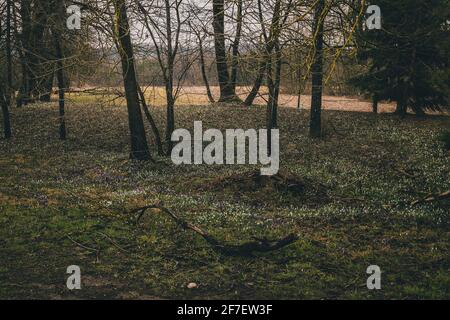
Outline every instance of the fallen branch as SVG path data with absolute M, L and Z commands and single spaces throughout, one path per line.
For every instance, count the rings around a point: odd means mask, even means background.
M 406 176 L 410 178 L 417 178 L 417 176 L 408 172 L 405 170 L 404 169 L 393 166 L 391 168 L 395 171 Z
M 431 194 L 426 197 L 423 199 L 417 200 L 411 203 L 411 206 L 414 206 L 419 204 L 428 203 L 436 201 L 438 201 L 450 198 L 450 190 L 447 191 L 437 195 L 433 195 Z
M 96 232 L 101 235 L 107 239 L 118 249 L 123 252 L 125 252 L 129 253 L 129 251 L 123 248 L 116 243 L 111 237 L 106 234 L 102 232 Z
M 342 201 L 353 202 L 366 202 L 367 200 L 363 198 L 351 197 L 347 197 L 339 195 L 333 195 L 332 198 L 335 198 Z
M 129 213 L 138 213 L 137 222 L 138 223 L 144 214 L 149 210 L 154 209 L 158 209 L 166 214 L 175 221 L 178 226 L 185 230 L 190 230 L 203 237 L 204 240 L 216 251 L 226 255 L 235 256 L 250 256 L 254 253 L 259 252 L 271 252 L 282 248 L 293 243 L 299 239 L 295 234 L 291 234 L 286 237 L 279 240 L 272 241 L 267 239 L 262 239 L 254 238 L 255 241 L 237 245 L 224 244 L 199 227 L 193 224 L 183 220 L 170 210 L 159 204 L 155 204 L 139 208 L 132 211 Z
M 81 94 L 100 95 L 104 95 L 117 94 L 118 90 L 115 89 L 111 90 L 98 88 L 80 89 L 74 89 L 68 88 L 64 91 L 67 93 L 72 94 L 70 93 L 77 94 Z M 53 91 L 56 93 L 57 93 L 57 91 Z
M 78 242 L 72 238 L 68 235 L 66 235 L 67 238 L 75 244 L 81 248 L 82 248 L 88 251 L 92 252 L 96 254 L 96 263 L 99 263 L 99 259 L 100 249 L 92 248 L 85 245 L 79 242 Z

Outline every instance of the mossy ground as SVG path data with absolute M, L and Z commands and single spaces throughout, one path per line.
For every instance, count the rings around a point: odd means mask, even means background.
M 246 192 L 236 199 L 236 190 L 198 187 L 224 177 L 244 175 L 259 168 L 252 166 L 175 166 L 167 159 L 159 159 L 158 164 L 128 161 L 128 136 L 126 110 L 122 105 L 112 106 L 80 99 L 67 103 L 68 141 L 58 141 L 58 121 L 55 103 L 34 105 L 13 110 L 14 138 L 10 141 L 0 140 L 0 298 L 177 298 L 332 299 L 381 298 L 385 299 L 450 298 L 450 218 L 448 201 L 412 206 L 412 200 L 450 189 L 450 157 L 439 136 L 450 126 L 450 116 L 432 116 L 422 119 L 409 118 L 401 120 L 394 116 L 332 111 L 324 112 L 324 138 L 312 141 L 307 134 L 308 112 L 291 109 L 280 109 L 281 169 L 327 187 L 329 200 L 312 206 L 310 201 L 281 193 Z M 188 231 L 182 231 L 165 215 L 153 211 L 136 226 L 136 215 L 126 214 L 131 209 L 160 201 L 185 219 L 199 225 L 222 240 L 235 243 L 251 240 L 251 236 L 277 238 L 292 232 L 299 234 L 300 241 L 279 251 L 247 258 L 222 256 L 212 251 L 200 237 Z M 261 107 L 245 108 L 213 105 L 176 108 L 177 127 L 192 128 L 194 120 L 202 120 L 204 128 L 264 128 L 265 109 Z M 80 265 L 82 274 L 82 291 L 69 291 L 66 287 L 66 267 L 73 264 Z M 366 288 L 367 267 L 374 264 L 382 268 L 382 290 L 370 291 Z M 165 108 L 156 106 L 153 111 L 160 128 L 164 128 Z M 199 284 L 197 289 L 186 288 L 191 281 Z

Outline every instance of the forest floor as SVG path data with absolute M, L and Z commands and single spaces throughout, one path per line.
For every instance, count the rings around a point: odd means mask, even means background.
M 324 111 L 324 137 L 315 141 L 307 136 L 308 112 L 289 108 L 280 108 L 279 117 L 281 140 L 281 170 L 306 181 L 304 194 L 293 194 L 269 185 L 261 187 L 246 178 L 260 166 L 174 166 L 169 159 L 158 158 L 158 163 L 135 163 L 128 159 L 128 128 L 126 110 L 123 106 L 108 106 L 90 99 L 76 99 L 67 103 L 68 141 L 58 141 L 58 122 L 56 102 L 28 106 L 11 110 L 15 137 L 10 141 L 0 140 L 0 298 L 41 298 L 64 299 L 90 298 L 159 299 L 181 298 L 258 299 L 337 299 L 376 298 L 387 299 L 450 299 L 450 205 L 448 200 L 412 205 L 414 200 L 450 189 L 450 156 L 440 138 L 442 132 L 450 127 L 450 116 L 407 117 L 404 121 L 390 114 L 373 115 L 369 113 Z M 247 257 L 231 257 L 215 252 L 199 235 L 179 229 L 169 217 L 156 210 L 150 212 L 137 223 L 137 215 L 129 213 L 134 208 L 160 202 L 184 219 L 201 227 L 223 241 L 238 244 L 256 237 L 279 238 L 290 233 L 299 234 L 298 241 L 278 251 Z M 211 105 L 176 107 L 176 127 L 192 129 L 194 120 L 203 120 L 203 128 L 264 128 L 265 109 Z M 66 268 L 71 265 L 80 265 L 82 289 L 71 291 L 66 288 Z M 368 290 L 366 268 L 376 264 L 382 269 L 381 290 Z M 164 128 L 165 111 L 163 107 L 154 107 L 153 112 L 160 128 Z M 188 283 L 197 283 L 197 288 L 188 288 Z

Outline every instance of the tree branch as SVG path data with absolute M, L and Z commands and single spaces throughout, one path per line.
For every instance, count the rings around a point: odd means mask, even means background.
M 199 227 L 189 222 L 183 220 L 174 213 L 165 207 L 159 204 L 155 204 L 135 209 L 129 213 L 138 213 L 137 222 L 138 223 L 148 210 L 154 209 L 158 209 L 169 216 L 180 227 L 185 230 L 190 230 L 201 236 L 216 252 L 231 256 L 251 256 L 257 252 L 269 252 L 278 250 L 293 243 L 299 239 L 295 234 L 291 234 L 279 240 L 258 239 L 254 237 L 255 241 L 246 243 L 240 245 L 224 244 Z

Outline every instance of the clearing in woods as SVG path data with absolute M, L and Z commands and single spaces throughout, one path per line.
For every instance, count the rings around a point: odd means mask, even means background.
M 109 106 L 88 96 L 70 95 L 67 104 L 68 141 L 62 142 L 58 139 L 58 114 L 54 103 L 32 105 L 11 111 L 15 134 L 11 141 L 0 140 L 0 298 L 134 298 L 138 299 L 181 298 L 263 299 L 270 298 L 450 298 L 449 200 L 412 204 L 417 200 L 449 189 L 450 157 L 439 137 L 450 124 L 449 116 L 429 116 L 423 119 L 409 118 L 403 121 L 390 114 L 378 115 L 328 110 L 324 112 L 324 138 L 312 142 L 307 135 L 309 112 L 286 108 L 279 109 L 281 168 L 278 176 L 260 180 L 255 174 L 256 166 L 174 166 L 169 159 L 158 159 L 158 163 L 135 163 L 128 159 L 129 142 L 126 109 L 122 105 Z M 215 251 L 197 234 L 179 229 L 170 218 L 159 210 L 152 210 L 138 221 L 132 209 L 160 202 L 185 220 L 195 224 L 224 242 L 236 244 L 264 237 L 276 239 L 291 233 L 299 235 L 298 241 L 276 252 L 256 254 L 251 257 L 227 256 Z M 265 107 L 191 106 L 176 107 L 176 126 L 192 130 L 194 121 L 203 121 L 204 128 L 265 128 Z M 82 290 L 69 291 L 66 287 L 66 267 L 74 264 L 81 267 Z M 377 264 L 382 270 L 382 290 L 369 291 L 366 286 L 366 268 Z M 158 106 L 151 108 L 159 128 L 164 129 L 165 107 Z
M 323 95 L 323 110 L 330 110 L 360 112 L 372 112 L 372 102 L 357 98 L 358 97 L 331 96 Z M 187 86 L 181 88 L 180 95 L 177 101 L 177 105 L 181 106 L 192 105 L 205 105 L 209 104 L 205 88 L 200 86 Z M 80 91 L 81 95 L 75 94 L 71 95 L 82 99 L 96 101 L 101 97 L 105 102 L 120 101 L 121 99 L 114 99 L 114 92 L 122 88 L 101 88 L 85 87 L 76 89 L 73 91 Z M 146 98 L 151 105 L 163 106 L 166 105 L 166 99 L 165 92 L 163 87 L 141 87 L 146 94 Z M 279 103 L 280 107 L 284 107 L 297 108 L 299 96 L 285 93 L 281 93 L 279 99 Z M 378 109 L 379 113 L 391 113 L 395 111 L 395 103 L 389 102 L 380 102 Z M 255 98 L 255 104 L 265 105 L 267 102 L 267 88 L 262 88 L 259 95 Z M 300 97 L 301 105 L 301 109 L 310 110 L 311 98 L 310 94 L 305 94 Z M 247 87 L 237 87 L 237 92 L 240 98 L 244 99 L 251 88 Z M 219 96 L 219 88 L 215 86 L 211 86 L 211 91 L 216 98 Z M 87 90 L 91 93 L 96 91 L 98 95 L 92 95 L 88 96 L 82 92 Z M 103 92 L 108 94 L 102 95 Z

